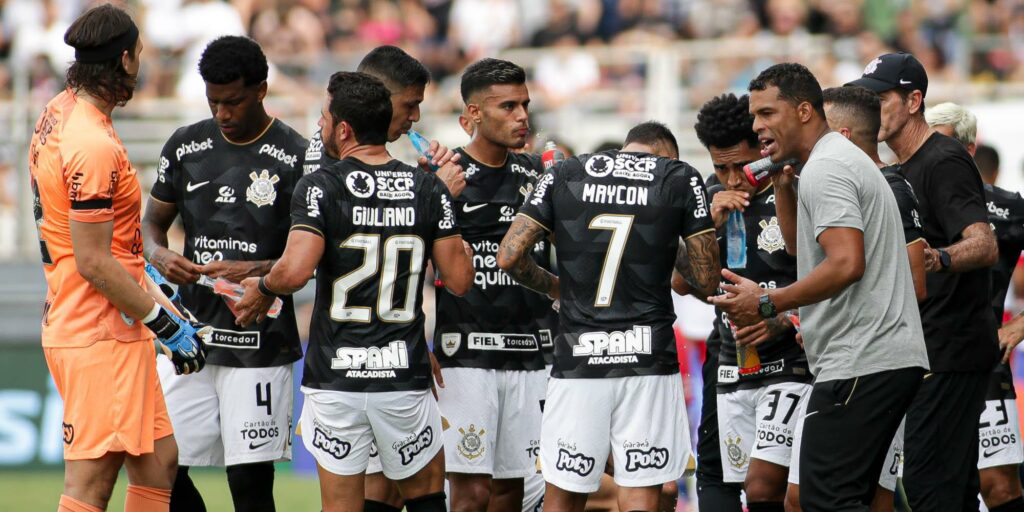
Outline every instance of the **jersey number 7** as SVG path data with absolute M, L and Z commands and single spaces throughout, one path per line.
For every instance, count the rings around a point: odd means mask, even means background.
M 633 215 L 601 214 L 594 217 L 589 224 L 588 229 L 611 230 L 611 237 L 604 261 L 595 297 L 594 307 L 607 307 L 611 305 L 614 294 L 617 277 L 621 262 L 634 218 Z

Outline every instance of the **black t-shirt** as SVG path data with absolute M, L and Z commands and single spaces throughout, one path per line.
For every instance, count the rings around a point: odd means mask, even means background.
M 927 277 L 928 296 L 921 304 L 921 316 L 931 370 L 936 372 L 989 371 L 995 366 L 999 354 L 995 320 L 991 311 L 990 271 L 987 267 L 967 272 L 947 272 L 929 273 Z M 945 248 L 963 239 L 961 233 L 967 226 L 979 222 L 989 223 L 982 181 L 973 160 L 960 143 L 935 132 L 901 168 L 918 198 L 922 226 L 926 241 L 934 248 Z
M 988 214 L 999 248 L 999 260 L 991 269 L 992 289 L 992 300 L 991 304 L 997 325 L 1001 324 L 1003 317 L 1005 300 L 1013 273 L 1024 246 L 1024 199 L 1020 194 L 986 184 L 984 188 Z M 1017 398 L 1009 365 L 1000 363 L 993 371 L 986 399 L 991 400 Z
M 182 220 L 185 232 L 184 257 L 202 265 L 217 260 L 253 261 L 275 259 L 281 255 L 286 244 L 289 225 L 288 214 L 294 186 L 301 177 L 302 158 L 307 141 L 280 120 L 275 120 L 257 140 L 245 145 L 227 142 L 211 118 L 198 123 L 178 129 L 165 144 L 159 161 L 158 176 L 150 194 L 158 201 L 175 204 Z M 302 357 L 291 296 L 284 297 L 284 307 L 279 317 L 241 328 L 235 325 L 235 317 L 222 298 L 206 287 L 195 284 L 180 287 L 183 304 L 201 321 L 215 327 L 208 349 L 207 363 L 232 367 L 262 367 L 284 365 Z
M 545 368 L 540 346 L 551 343 L 551 329 L 541 329 L 538 323 L 538 312 L 552 303 L 545 296 L 521 286 L 497 266 L 498 248 L 519 208 L 532 189 L 542 169 L 539 156 L 509 153 L 504 165 L 499 168 L 486 167 L 460 148 L 461 160 L 466 179 L 466 187 L 455 201 L 455 210 L 464 240 L 472 246 L 475 271 L 474 286 L 462 298 L 438 289 L 436 296 L 436 320 L 434 340 L 434 353 L 442 367 L 465 367 L 504 370 L 536 370 Z
M 673 374 L 679 372 L 673 325 L 675 318 L 670 286 L 671 274 L 680 240 L 713 230 L 704 184 L 698 172 L 684 162 L 644 154 L 612 151 L 569 158 L 555 172 L 544 175 L 520 212 L 554 233 L 560 281 L 561 307 L 552 378 L 610 378 L 643 375 Z
M 774 189 L 770 185 L 753 196 L 743 213 L 746 237 L 746 269 L 730 269 L 739 275 L 752 280 L 765 289 L 786 287 L 796 281 L 796 258 L 787 253 L 776 213 Z M 788 329 L 780 335 L 757 346 L 761 367 L 760 371 L 746 375 L 740 375 L 735 371 L 726 373 L 736 380 L 726 381 L 719 377 L 718 387 L 719 393 L 727 393 L 739 389 L 748 389 L 786 381 L 808 382 L 811 378 L 805 353 L 795 339 L 796 330 Z M 718 332 L 722 343 L 719 355 L 719 367 L 737 367 L 737 358 L 735 338 L 729 324 L 727 313 L 716 308 L 715 328 Z M 727 243 L 724 225 L 718 233 L 719 250 L 723 269 L 727 266 Z
M 882 168 L 881 171 L 892 191 L 895 197 L 901 217 L 901 221 L 905 237 L 907 245 L 924 238 L 920 218 L 918 201 L 913 189 L 900 170 L 900 166 L 895 165 Z
M 423 273 L 435 241 L 459 234 L 452 201 L 445 185 L 434 175 L 396 161 L 374 167 L 351 157 L 304 176 L 296 187 L 291 210 L 292 229 L 308 231 L 324 238 L 325 250 L 316 270 L 316 296 L 302 385 L 313 388 L 344 391 L 379 392 L 424 389 L 430 385 L 430 370 L 424 334 L 424 315 L 422 311 Z

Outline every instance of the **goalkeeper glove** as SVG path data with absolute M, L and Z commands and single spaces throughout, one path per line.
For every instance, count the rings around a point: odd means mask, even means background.
M 147 316 L 156 316 L 151 320 L 144 323 L 156 336 L 156 347 L 158 351 L 163 353 L 173 362 L 177 375 L 199 372 L 205 366 L 206 348 L 203 338 L 211 334 L 212 328 L 208 326 L 201 326 L 197 329 L 193 324 L 169 312 L 159 305 L 154 305 L 155 313 Z

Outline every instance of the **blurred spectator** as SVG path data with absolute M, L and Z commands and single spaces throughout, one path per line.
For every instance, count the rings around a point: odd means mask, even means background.
M 471 62 L 484 57 L 494 57 L 502 49 L 518 45 L 520 36 L 518 26 L 519 11 L 517 3 L 513 0 L 454 0 L 451 12 L 449 38 L 460 48 Z
M 596 87 L 600 79 L 600 70 L 597 62 L 593 55 L 578 48 L 579 42 L 575 35 L 568 33 L 552 42 L 550 51 L 546 52 L 537 62 L 533 75 L 533 79 L 543 100 L 543 105 L 549 110 L 557 109 L 568 103 L 578 100 L 583 93 Z

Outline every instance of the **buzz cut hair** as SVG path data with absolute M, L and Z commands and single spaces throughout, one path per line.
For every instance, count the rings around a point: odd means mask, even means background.
M 430 82 L 430 73 L 424 65 L 397 46 L 384 45 L 373 49 L 363 58 L 357 67 L 357 71 L 374 76 L 382 81 L 393 94 L 411 86 L 424 86 Z
M 523 68 L 509 61 L 491 58 L 484 58 L 470 65 L 464 72 L 461 79 L 460 90 L 463 101 L 468 105 L 471 97 L 475 93 L 495 85 L 520 85 L 526 83 L 526 74 Z
M 633 143 L 638 143 L 653 147 L 662 146 L 678 158 L 679 153 L 677 141 L 670 129 L 662 123 L 655 121 L 648 121 L 637 125 L 629 131 L 624 142 L 623 147 Z
M 934 106 L 925 112 L 925 118 L 929 126 L 933 127 L 947 125 L 952 127 L 954 138 L 964 146 L 975 143 L 977 131 L 977 118 L 972 112 L 960 105 L 950 102 L 946 102 Z
M 826 89 L 822 93 L 824 104 L 828 106 L 833 118 L 829 125 L 841 124 L 855 133 L 855 137 L 871 141 L 877 141 L 877 137 L 881 127 L 881 107 L 879 95 L 861 86 L 848 85 Z

